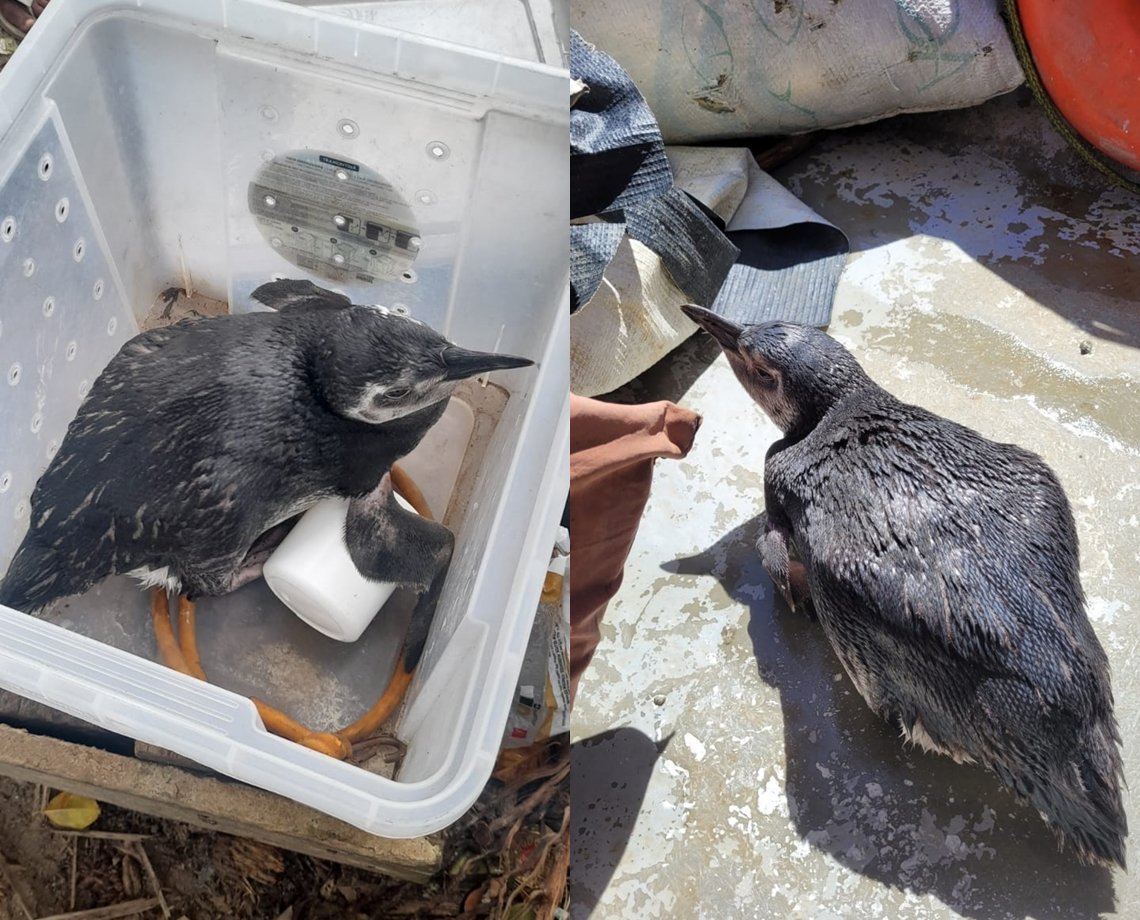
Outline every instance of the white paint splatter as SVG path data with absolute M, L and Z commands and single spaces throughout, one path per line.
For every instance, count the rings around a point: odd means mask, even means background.
M 698 739 L 690 733 L 686 733 L 683 737 L 685 743 L 697 762 L 703 761 L 706 755 L 706 746 Z
M 1120 600 L 1110 600 L 1097 596 L 1092 596 L 1087 599 L 1087 612 L 1091 621 L 1109 624 L 1114 623 L 1118 612 L 1131 610 L 1130 606 Z
M 757 792 L 757 808 L 760 813 L 765 815 L 780 814 L 787 818 L 787 807 L 781 784 L 774 776 L 769 778 L 765 786 Z

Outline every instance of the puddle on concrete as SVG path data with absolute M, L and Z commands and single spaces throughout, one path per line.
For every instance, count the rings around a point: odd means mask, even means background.
M 911 310 L 895 310 L 891 326 L 880 326 L 864 334 L 864 343 L 920 363 L 934 365 L 953 382 L 965 389 L 1001 398 L 1031 398 L 1035 406 L 1063 423 L 1119 443 L 1131 440 L 1135 432 L 1135 408 L 1140 397 L 1140 382 L 1123 375 L 1107 377 L 1084 376 L 1060 364 L 1053 363 L 1008 335 L 982 321 L 949 313 L 930 314 Z

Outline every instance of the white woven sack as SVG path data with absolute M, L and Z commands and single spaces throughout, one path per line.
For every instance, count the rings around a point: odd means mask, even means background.
M 571 18 L 582 37 L 619 61 L 644 95 L 668 144 L 727 138 L 791 134 L 870 121 L 900 113 L 967 107 L 1018 87 L 1024 79 L 999 13 L 999 0 L 648 0 L 571 0 Z

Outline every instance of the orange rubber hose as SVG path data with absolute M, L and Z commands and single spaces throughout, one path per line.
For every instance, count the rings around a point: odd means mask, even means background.
M 385 691 L 376 704 L 355 722 L 335 734 L 351 742 L 356 742 L 376 733 L 394 712 L 402 700 L 412 680 L 412 672 L 405 670 L 402 656 Z
M 309 748 L 337 759 L 346 759 L 351 753 L 351 741 L 336 734 L 313 731 L 272 706 L 256 698 L 251 698 L 266 729 L 272 733 Z
M 183 595 L 179 595 L 178 602 L 178 641 L 182 654 L 191 674 L 204 682 L 209 682 L 201 665 L 196 638 L 195 604 Z
M 431 510 L 422 492 L 416 484 L 399 464 L 393 464 L 390 471 L 393 486 L 396 492 L 408 502 L 418 514 L 428 520 L 434 520 Z
M 164 588 L 156 587 L 151 591 L 151 615 L 159 656 L 167 667 L 189 676 L 194 676 L 183 654 L 171 625 L 167 596 Z
M 345 759 L 351 755 L 353 743 L 376 733 L 397 709 L 411 683 L 412 672 L 405 670 L 402 657 L 381 698 L 363 716 L 347 727 L 335 733 L 315 732 L 278 709 L 257 698 L 251 699 L 267 731 L 337 759 Z M 200 658 L 196 637 L 196 620 L 194 603 L 183 595 L 179 595 L 177 637 L 172 627 L 166 591 L 161 587 L 152 590 L 151 606 L 152 620 L 160 657 L 166 666 L 208 683 Z M 434 520 L 425 496 L 416 484 L 399 465 L 393 464 L 391 471 L 393 488 L 425 519 Z

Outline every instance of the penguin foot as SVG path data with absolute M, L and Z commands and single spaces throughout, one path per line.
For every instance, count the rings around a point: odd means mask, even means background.
M 249 549 L 236 571 L 230 577 L 229 582 L 224 584 L 220 594 L 228 594 L 262 577 L 264 565 L 288 535 L 299 520 L 299 514 L 273 527 L 257 538 Z
M 763 533 L 757 543 L 757 549 L 763 566 L 789 609 L 814 619 L 814 608 L 811 602 L 805 565 L 796 557 L 794 543 L 790 532 L 772 522 L 772 518 L 765 514 Z

